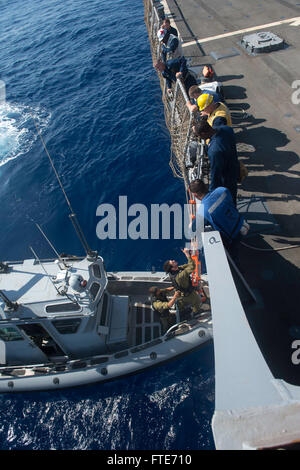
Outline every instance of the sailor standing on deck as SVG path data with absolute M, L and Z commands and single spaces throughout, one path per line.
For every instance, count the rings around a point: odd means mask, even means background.
M 206 224 L 211 225 L 213 229 L 219 231 L 224 245 L 236 263 L 238 261 L 238 249 L 241 236 L 248 234 L 249 226 L 245 221 L 242 215 L 239 213 L 234 204 L 230 193 L 228 189 L 224 187 L 219 187 L 210 192 L 202 180 L 197 179 L 191 182 L 189 187 L 195 198 L 198 202 L 197 207 L 197 212 L 201 214 L 200 205 L 203 207 L 203 214 Z
M 183 253 L 186 255 L 188 262 L 187 264 L 180 266 L 179 267 L 177 261 L 173 260 L 169 260 L 165 262 L 163 268 L 168 273 L 173 286 L 177 290 L 181 292 L 181 296 L 178 298 L 177 303 L 180 312 L 182 312 L 186 307 L 191 306 L 194 315 L 200 313 L 201 303 L 202 303 L 200 297 L 195 290 L 192 284 L 190 276 L 195 269 L 195 262 L 191 257 L 188 249 L 182 249 Z
M 237 154 L 235 134 L 231 127 L 224 125 L 214 129 L 207 121 L 201 121 L 193 126 L 193 130 L 194 134 L 204 140 L 209 139 L 209 142 L 207 148 L 207 154 L 210 165 L 210 183 L 209 190 L 212 191 L 219 187 L 226 187 L 230 192 L 234 203 L 236 206 L 237 189 L 237 185 L 240 175 L 240 167 Z
M 181 44 L 179 40 L 175 35 L 170 33 L 168 30 L 164 29 L 160 29 L 157 34 L 158 39 L 161 43 L 162 41 L 161 52 L 162 59 L 165 63 L 168 60 L 177 58 L 182 56 L 182 49 Z
M 189 90 L 189 93 L 192 93 L 192 98 L 197 99 L 197 105 L 191 103 L 190 101 L 186 103 L 187 107 L 191 112 L 195 113 L 199 111 L 201 116 L 207 118 L 207 122 L 213 127 L 224 125 L 232 126 L 232 122 L 230 112 L 228 108 L 224 103 L 220 102 L 215 102 L 213 94 L 209 93 L 202 93 L 198 86 L 198 89 Z

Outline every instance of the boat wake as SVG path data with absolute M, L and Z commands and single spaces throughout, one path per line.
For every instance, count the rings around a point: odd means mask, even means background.
M 51 114 L 43 109 L 39 108 L 34 108 L 17 104 L 5 103 L 0 105 L 0 166 L 4 165 L 9 161 L 18 157 L 28 152 L 30 149 L 37 136 L 33 119 L 35 120 L 41 131 L 43 131 L 47 126 L 50 120 Z

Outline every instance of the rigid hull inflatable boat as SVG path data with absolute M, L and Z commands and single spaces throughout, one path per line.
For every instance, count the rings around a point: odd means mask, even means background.
M 165 273 L 138 272 L 106 273 L 102 258 L 95 253 L 84 258 L 66 257 L 44 261 L 33 259 L 12 263 L 1 263 L 0 286 L 1 297 L 0 312 L 0 392 L 11 392 L 57 389 L 111 380 L 155 366 L 199 347 L 212 338 L 211 316 L 209 311 L 193 319 L 181 321 L 178 312 L 174 313 L 177 322 L 167 331 L 163 331 L 158 314 L 152 307 L 149 297 L 149 287 L 154 285 L 162 289 L 171 285 Z

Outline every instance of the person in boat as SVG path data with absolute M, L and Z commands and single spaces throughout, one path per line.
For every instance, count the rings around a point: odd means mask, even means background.
M 149 289 L 149 292 L 151 295 L 152 308 L 159 313 L 161 324 L 162 322 L 163 331 L 167 331 L 172 325 L 176 323 L 176 312 L 173 313 L 169 311 L 174 306 L 176 301 L 180 295 L 180 291 L 175 291 L 173 297 L 169 300 L 167 296 L 168 293 L 173 290 L 173 287 L 164 289 L 161 289 L 155 286 L 154 286 Z
M 168 60 L 183 56 L 182 55 L 182 50 L 180 42 L 177 36 L 173 34 L 169 31 L 166 29 L 160 29 L 157 34 L 158 40 L 162 43 L 161 48 L 161 56 L 163 61 L 165 62 Z
M 191 275 L 195 269 L 195 261 L 191 258 L 189 250 L 185 248 L 182 251 L 185 255 L 187 257 L 188 263 L 180 266 L 178 266 L 178 262 L 174 260 L 168 260 L 165 262 L 163 267 L 165 272 L 169 274 L 170 280 L 175 290 L 180 291 L 180 296 L 177 301 L 178 308 L 180 313 L 184 312 L 188 306 L 190 306 L 194 315 L 200 312 L 202 302 L 200 298 L 192 284 Z
M 154 63 L 154 67 L 156 71 L 161 72 L 166 81 L 167 89 L 167 93 L 171 98 L 172 94 L 172 83 L 175 83 L 177 79 L 182 79 L 184 85 L 187 91 L 191 87 L 197 83 L 195 78 L 191 75 L 187 67 L 186 60 L 184 56 L 170 60 L 165 63 L 161 60 Z
M 211 225 L 213 229 L 219 231 L 224 245 L 227 250 L 230 254 L 234 261 L 238 262 L 238 248 L 241 237 L 246 235 L 249 230 L 249 226 L 242 215 L 238 211 L 232 199 L 230 191 L 224 187 L 219 187 L 209 192 L 207 186 L 201 179 L 196 179 L 190 183 L 189 188 L 198 203 L 197 206 L 197 212 L 200 213 L 200 205 L 202 205 L 205 223 Z
M 233 130 L 231 127 L 224 125 L 214 129 L 207 121 L 202 120 L 193 126 L 193 133 L 198 137 L 205 140 L 209 139 L 207 147 L 207 154 L 210 165 L 210 181 L 209 190 L 212 191 L 219 187 L 226 187 L 230 192 L 234 203 L 236 206 L 237 186 L 240 176 L 240 166 L 237 153 L 235 135 Z
M 166 17 L 163 21 L 163 22 L 160 29 L 164 29 L 168 31 L 171 34 L 177 37 L 178 37 L 178 32 L 175 28 L 171 26 L 170 20 L 167 18 Z
M 191 112 L 194 113 L 200 112 L 200 116 L 206 118 L 208 123 L 213 127 L 218 127 L 224 125 L 232 126 L 232 122 L 230 112 L 227 106 L 223 103 L 219 101 L 214 101 L 214 96 L 211 92 L 207 93 L 203 93 L 199 86 L 189 90 L 190 97 L 196 100 L 197 104 L 194 104 L 189 101 L 185 104 Z

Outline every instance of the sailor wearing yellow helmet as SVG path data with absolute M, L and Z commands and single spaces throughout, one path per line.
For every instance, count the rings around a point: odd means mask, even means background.
M 201 116 L 207 116 L 207 121 L 211 127 L 216 127 L 224 125 L 232 126 L 232 122 L 229 109 L 224 103 L 220 102 L 215 102 L 213 94 L 206 93 L 202 93 L 201 89 L 197 86 L 192 86 L 189 90 L 189 94 L 190 98 L 196 99 L 198 105 L 194 105 L 190 102 L 187 102 L 187 106 L 191 112 L 195 112 L 200 111 Z

